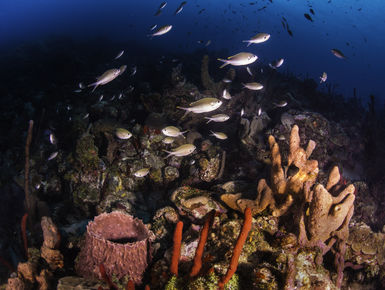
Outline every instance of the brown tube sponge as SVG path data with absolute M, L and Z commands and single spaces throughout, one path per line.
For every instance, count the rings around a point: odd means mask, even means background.
M 150 243 L 153 239 L 154 235 L 143 223 L 142 221 L 124 213 L 116 211 L 111 213 L 104 213 L 98 216 L 88 224 L 87 229 L 85 243 L 80 252 L 76 266 L 76 270 L 79 275 L 88 278 L 95 278 L 102 279 L 99 269 L 100 264 L 104 265 L 108 277 L 116 276 L 119 279 L 127 275 L 133 280 L 135 284 L 141 284 L 142 276 L 150 260 Z

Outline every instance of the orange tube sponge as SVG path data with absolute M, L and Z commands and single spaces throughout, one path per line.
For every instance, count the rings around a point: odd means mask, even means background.
M 215 211 L 213 211 L 208 214 L 201 232 L 200 238 L 196 251 L 194 259 L 193 266 L 190 273 L 190 277 L 195 277 L 200 272 L 202 265 L 202 258 L 205 245 L 205 244 L 207 240 L 209 229 L 215 215 Z
M 178 276 L 178 265 L 180 257 L 181 247 L 182 236 L 183 228 L 183 222 L 179 221 L 176 226 L 174 233 L 173 240 L 173 250 L 171 263 L 170 267 L 170 271 L 174 276 Z
M 248 234 L 251 229 L 252 225 L 252 214 L 251 210 L 248 206 L 245 210 L 245 217 L 243 225 L 240 234 L 236 243 L 230 263 L 229 267 L 225 276 L 223 277 L 222 278 L 218 284 L 218 288 L 220 289 L 224 289 L 225 284 L 229 282 L 233 275 L 236 271 L 238 265 L 238 261 L 243 248 L 243 246 L 246 241 Z

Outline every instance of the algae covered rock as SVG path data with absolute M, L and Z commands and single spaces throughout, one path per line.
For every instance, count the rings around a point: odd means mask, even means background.
M 198 189 L 187 186 L 182 186 L 184 187 L 180 187 L 173 192 L 171 196 L 171 200 L 178 208 L 181 213 L 187 214 L 189 218 L 193 220 L 197 219 L 199 220 L 204 218 L 210 211 L 215 210 L 221 212 L 227 211 L 217 202 L 211 197 L 212 193 L 208 191 Z

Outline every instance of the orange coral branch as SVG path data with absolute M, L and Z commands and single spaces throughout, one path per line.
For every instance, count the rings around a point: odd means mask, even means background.
M 107 276 L 106 270 L 103 264 L 101 263 L 99 266 L 99 268 L 101 276 L 103 279 L 108 285 L 110 289 L 118 289 L 117 285 L 114 284 L 108 275 Z
M 207 241 L 208 233 L 210 227 L 213 221 L 213 219 L 215 215 L 215 211 L 213 210 L 208 214 L 201 232 L 200 238 L 196 251 L 194 259 L 193 266 L 190 273 L 190 277 L 195 277 L 200 271 L 202 267 L 202 258 L 205 245 L 206 241 Z
M 236 271 L 238 265 L 238 261 L 243 248 L 243 246 L 246 241 L 248 234 L 251 229 L 252 225 L 252 214 L 251 210 L 248 206 L 245 210 L 245 217 L 243 225 L 237 241 L 234 250 L 230 263 L 229 267 L 225 276 L 223 277 L 222 278 L 218 284 L 219 289 L 224 289 L 225 284 L 228 283 L 231 278 Z
M 173 250 L 171 263 L 170 267 L 170 271 L 172 275 L 178 276 L 178 265 L 180 257 L 181 246 L 182 236 L 183 226 L 183 222 L 179 221 L 176 226 L 174 233 L 173 240 Z
M 26 259 L 28 259 L 28 243 L 27 239 L 26 226 L 28 215 L 28 213 L 25 213 L 22 218 L 21 223 L 21 231 L 23 240 L 24 248 L 26 256 Z

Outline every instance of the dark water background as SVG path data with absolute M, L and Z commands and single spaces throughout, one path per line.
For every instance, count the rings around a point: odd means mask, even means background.
M 98 57 L 88 59 L 89 72 L 90 76 L 101 73 L 105 67 L 93 72 L 98 63 L 103 64 L 112 59 L 123 48 L 126 52 L 120 61 L 140 64 L 140 60 L 151 54 L 163 54 L 171 56 L 175 54 L 188 53 L 204 47 L 205 42 L 211 39 L 211 45 L 206 48 L 218 57 L 226 57 L 242 51 L 254 52 L 260 58 L 252 67 L 283 57 L 286 61 L 280 70 L 290 72 L 302 78 L 309 77 L 317 80 L 324 70 L 328 75 L 328 83 L 333 84 L 336 91 L 348 97 L 353 96 L 353 89 L 356 88 L 356 95 L 366 100 L 371 93 L 381 99 L 385 99 L 385 69 L 385 42 L 383 36 L 385 32 L 385 4 L 383 0 L 354 0 L 350 1 L 322 0 L 315 1 L 293 0 L 237 1 L 224 0 L 188 1 L 180 15 L 173 15 L 181 1 L 170 0 L 159 16 L 154 15 L 162 1 L 156 0 L 139 1 L 135 0 L 64 0 L 3 0 L 0 4 L 0 41 L 2 66 L 2 74 L 6 75 L 12 74 L 14 78 L 23 76 L 12 63 L 22 60 L 21 64 L 30 62 L 31 70 L 39 73 L 39 78 L 46 78 L 52 83 L 69 83 L 80 77 L 77 71 L 69 71 L 64 75 L 67 79 L 56 79 L 54 70 L 61 71 L 63 63 L 74 62 L 78 58 L 84 58 L 85 54 Z M 161 25 L 170 24 L 174 27 L 169 33 L 151 41 L 147 36 L 150 26 L 155 24 Z M 258 32 L 266 32 L 271 34 L 270 40 L 263 44 L 251 45 L 248 49 L 242 41 L 250 38 Z M 346 60 L 337 59 L 330 51 L 333 47 L 340 50 L 347 56 Z M 34 47 L 36 53 L 40 52 L 38 59 L 26 54 L 25 45 Z M 293 34 L 292 38 L 281 24 L 282 16 L 286 19 Z M 312 23 L 303 16 L 307 12 L 313 19 Z M 77 50 L 80 41 L 85 49 Z M 315 16 L 309 12 L 310 7 L 314 10 Z M 198 44 L 197 40 L 204 40 L 203 44 Z M 326 84 L 322 85 L 326 91 Z

